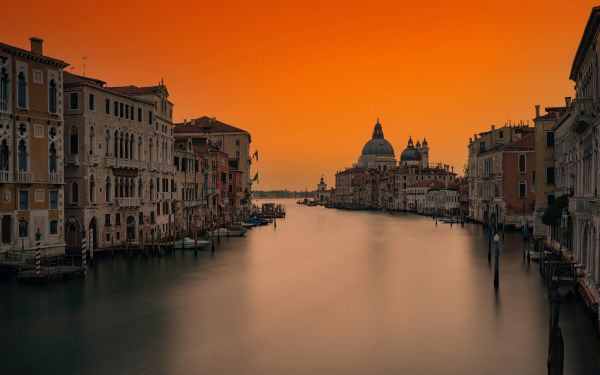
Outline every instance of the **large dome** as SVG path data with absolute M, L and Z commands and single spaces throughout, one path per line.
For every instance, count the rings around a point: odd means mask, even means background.
M 391 144 L 386 140 L 384 138 L 381 124 L 380 124 L 378 120 L 373 129 L 372 139 L 367 142 L 363 148 L 362 155 L 371 155 L 390 156 L 394 157 L 394 150 Z

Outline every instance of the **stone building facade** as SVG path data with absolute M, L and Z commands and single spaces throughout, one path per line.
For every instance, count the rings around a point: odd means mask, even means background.
M 66 196 L 65 213 L 67 218 L 66 237 L 68 246 L 79 247 L 84 228 L 91 247 L 97 249 L 147 242 L 172 233 L 174 188 L 172 157 L 173 142 L 172 131 L 172 104 L 167 100 L 168 92 L 162 83 L 156 86 L 144 87 L 129 86 L 123 87 L 108 87 L 102 80 L 65 73 L 65 103 L 65 170 Z
M 63 69 L 67 66 L 65 62 L 43 55 L 43 40 L 31 37 L 31 49 L 27 50 L 0 43 L 0 190 L 2 194 L 0 205 L 1 226 L 0 231 L 0 252 L 20 249 L 31 250 L 35 248 L 35 236 L 38 231 L 41 236 L 41 245 L 45 255 L 64 253 L 64 235 L 63 142 L 64 136 L 63 97 Z

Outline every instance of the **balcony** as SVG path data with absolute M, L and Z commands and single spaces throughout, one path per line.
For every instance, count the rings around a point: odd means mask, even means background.
M 5 183 L 9 181 L 10 175 L 8 171 L 0 171 L 0 183 Z
M 88 163 L 91 165 L 99 165 L 101 162 L 103 158 L 99 156 L 91 154 L 92 155 L 88 155 Z
M 589 198 L 583 198 L 573 197 L 569 199 L 569 207 L 568 205 L 569 212 L 575 215 L 585 215 L 583 216 L 591 215 L 591 206 Z
M 118 206 L 121 207 L 139 207 L 140 205 L 140 198 L 117 198 L 116 201 Z
M 7 111 L 8 109 L 8 100 L 6 99 L 2 100 L 0 100 L 0 111 Z
M 152 171 L 159 171 L 160 169 L 160 164 L 155 162 L 150 162 L 149 165 L 149 169 Z
M 114 167 L 115 165 L 115 158 L 111 156 L 107 156 L 105 157 L 104 158 L 104 162 L 106 166 L 110 167 Z
M 116 168 L 135 169 L 139 169 L 140 165 L 139 161 L 135 160 L 127 159 L 122 159 L 118 158 L 116 159 L 115 160 L 115 166 Z
M 34 179 L 34 173 L 32 172 L 18 172 L 17 175 L 17 182 L 20 183 L 25 184 L 29 184 L 33 183 Z
M 70 155 L 65 157 L 65 165 L 71 165 L 78 166 L 80 165 L 79 156 L 77 155 Z
M 54 185 L 58 185 L 63 184 L 63 175 L 58 173 L 50 173 L 49 176 L 49 183 Z
M 574 99 L 572 106 L 572 110 L 574 117 L 572 130 L 579 134 L 583 134 L 594 122 L 598 114 L 598 110 L 595 105 L 594 100 L 590 99 Z

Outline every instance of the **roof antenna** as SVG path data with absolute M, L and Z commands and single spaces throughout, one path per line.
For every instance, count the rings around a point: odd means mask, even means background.
M 87 57 L 85 56 L 84 55 L 82 59 L 83 61 L 83 75 L 85 78 L 86 74 L 86 63 Z

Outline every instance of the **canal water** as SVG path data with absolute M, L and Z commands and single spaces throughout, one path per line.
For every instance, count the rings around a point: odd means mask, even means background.
M 252 229 L 245 238 L 223 238 L 214 256 L 209 252 L 177 252 L 174 256 L 144 259 L 119 257 L 95 259 L 86 281 L 71 281 L 42 287 L 0 282 L 0 374 L 196 374 L 545 374 L 548 339 L 548 298 L 536 264 L 522 261 L 520 235 L 508 232 L 502 245 L 499 292 L 493 292 L 493 271 L 489 266 L 482 227 L 470 224 L 462 227 L 434 223 L 430 218 L 410 214 L 348 211 L 302 206 L 285 200 L 288 217 L 273 225 Z M 565 374 L 599 374 L 597 341 L 593 325 L 578 302 L 562 302 L 561 321 L 565 342 Z

